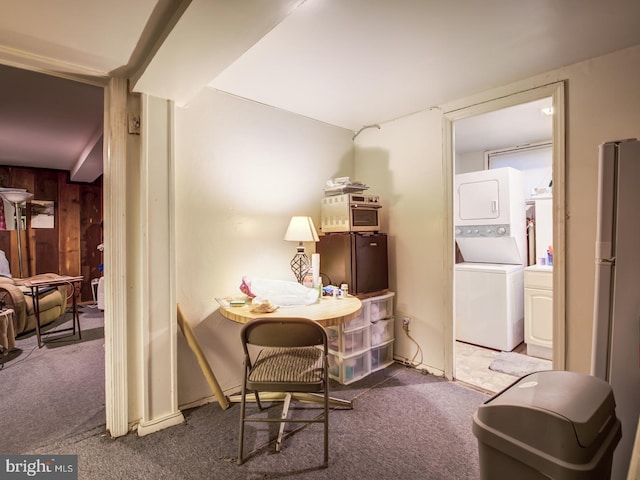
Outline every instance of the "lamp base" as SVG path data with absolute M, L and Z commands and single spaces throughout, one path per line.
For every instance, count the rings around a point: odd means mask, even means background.
M 304 252 L 298 249 L 298 251 L 291 261 L 290 264 L 292 270 L 296 278 L 299 283 L 303 283 L 304 278 L 306 274 L 307 274 L 311 267 L 310 261 L 308 257 Z

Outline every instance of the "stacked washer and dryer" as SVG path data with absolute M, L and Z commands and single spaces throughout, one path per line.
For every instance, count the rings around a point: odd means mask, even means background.
M 455 176 L 454 222 L 456 242 L 464 262 L 455 264 L 455 280 L 454 295 L 456 340 L 503 351 L 510 351 L 524 341 L 524 267 L 527 263 L 526 248 L 526 213 L 524 183 L 522 173 L 518 170 L 508 167 L 460 174 Z

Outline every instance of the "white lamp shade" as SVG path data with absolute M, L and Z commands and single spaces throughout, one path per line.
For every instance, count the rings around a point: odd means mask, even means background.
M 292 217 L 284 237 L 284 240 L 288 241 L 309 242 L 318 242 L 319 238 L 312 219 L 307 216 L 295 216 Z
M 14 203 L 18 203 L 18 204 L 30 199 L 35 195 L 26 191 L 18 190 L 6 190 L 0 192 L 1 195 L 8 201 Z

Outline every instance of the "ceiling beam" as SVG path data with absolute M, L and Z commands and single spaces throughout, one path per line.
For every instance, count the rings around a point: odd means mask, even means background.
M 127 65 L 113 72 L 113 76 L 122 76 L 129 79 L 129 85 L 135 85 L 155 55 L 161 47 L 168 36 L 192 2 L 192 0 L 159 0 L 150 17 L 143 31 Z

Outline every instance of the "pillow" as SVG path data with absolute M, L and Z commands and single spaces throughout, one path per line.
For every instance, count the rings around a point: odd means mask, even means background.
M 3 276 L 8 278 L 12 278 L 12 275 L 11 275 L 9 263 L 7 259 L 4 251 L 0 250 L 0 276 Z

